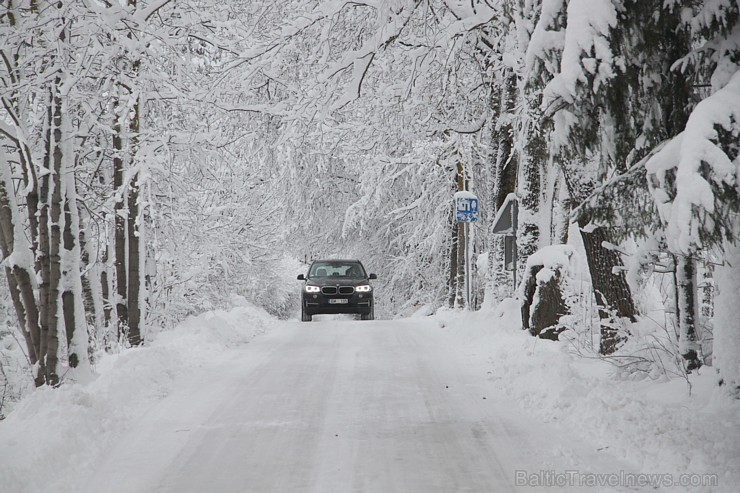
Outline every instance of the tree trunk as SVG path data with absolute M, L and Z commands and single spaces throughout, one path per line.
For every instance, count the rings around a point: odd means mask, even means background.
M 127 239 L 128 243 L 128 291 L 127 295 L 129 332 L 128 339 L 131 346 L 139 346 L 142 342 L 141 329 L 140 291 L 142 282 L 141 269 L 141 249 L 140 249 L 142 226 L 139 222 L 139 201 L 140 193 L 139 176 L 137 172 L 131 179 L 128 191 Z M 140 104 L 138 100 L 134 105 L 132 118 L 129 127 L 131 132 L 130 149 L 131 155 L 135 155 L 138 140 Z M 135 63 L 135 71 L 138 71 L 138 63 Z
M 696 261 L 691 257 L 680 255 L 675 257 L 675 263 L 676 267 L 675 274 L 676 304 L 678 312 L 679 338 L 679 352 L 686 362 L 688 373 L 701 367 L 702 363 L 699 356 L 700 346 L 697 341 L 696 323 L 698 316 L 697 309 L 698 305 L 697 286 L 697 268 Z
M 467 267 L 465 259 L 468 240 L 465 233 L 465 227 L 464 223 L 460 222 L 456 223 L 458 247 L 457 248 L 457 257 L 456 265 L 457 267 L 455 285 L 456 285 L 456 294 L 455 307 L 465 307 L 466 303 L 465 295 L 466 289 L 465 280 L 466 282 L 465 271 Z
M 607 231 L 600 227 L 588 232 L 583 229 L 590 221 L 582 217 L 578 222 L 592 281 L 593 290 L 602 323 L 601 332 L 600 353 L 604 355 L 612 354 L 626 340 L 626 336 L 615 323 L 612 313 L 618 318 L 626 318 L 632 322 L 636 322 L 636 312 L 630 289 L 623 271 L 614 274 L 614 267 L 623 266 L 618 253 L 603 246 L 605 242 L 609 243 Z
M 56 386 L 59 384 L 59 361 L 58 356 L 60 347 L 59 334 L 59 303 L 61 299 L 60 291 L 62 272 L 61 264 L 62 232 L 61 228 L 63 200 L 62 181 L 63 166 L 62 131 L 62 104 L 61 97 L 58 91 L 62 81 L 57 77 L 54 82 L 53 111 L 53 152 L 52 157 L 53 165 L 51 177 L 50 204 L 49 209 L 50 217 L 49 224 L 50 230 L 48 263 L 49 279 L 48 298 L 41 301 L 48 305 L 47 322 L 49 331 L 46 358 L 46 385 Z
M 457 263 L 457 278 L 456 282 L 457 290 L 457 299 L 456 306 L 461 307 L 466 307 L 466 297 L 465 293 L 468 288 L 466 285 L 466 270 L 468 267 L 466 261 L 467 252 L 469 240 L 466 234 L 466 228 L 464 223 L 461 222 L 456 225 L 458 232 L 457 236 L 458 240 L 458 245 L 457 252 L 458 256 Z M 463 163 L 459 161 L 457 167 L 457 191 L 468 191 L 468 182 L 465 167 Z
M 561 287 L 562 272 L 558 270 L 551 272 L 547 281 L 542 281 L 537 278 L 538 273 L 544 269 L 544 265 L 533 265 L 529 270 L 525 272 L 522 280 L 524 284 L 523 295 L 521 302 L 521 309 L 523 329 L 528 330 L 531 335 L 545 339 L 558 340 L 558 335 L 564 328 L 560 326 L 560 318 L 570 312 L 563 298 Z
M 467 238 L 465 236 L 463 223 L 456 222 L 454 210 L 453 212 L 452 233 L 452 241 L 450 273 L 450 297 L 449 302 L 451 308 L 464 306 L 465 274 L 465 259 Z M 462 162 L 458 161 L 455 170 L 455 191 L 462 191 L 466 190 L 466 186 L 465 171 Z
M 139 194 L 139 187 L 136 174 L 132 179 L 128 196 L 128 216 L 127 220 L 128 226 L 128 293 L 127 297 L 128 305 L 128 316 L 129 328 L 128 339 L 131 346 L 137 346 L 142 343 L 140 326 L 141 318 L 141 312 L 139 304 L 141 282 L 140 261 L 140 250 L 141 228 L 138 224 L 139 210 L 138 202 Z
M 45 384 L 48 364 L 47 357 L 50 337 L 51 337 L 49 324 L 50 316 L 50 305 L 48 301 L 50 296 L 50 243 L 49 230 L 50 186 L 50 174 L 39 177 L 39 202 L 38 243 L 36 259 L 36 271 L 39 278 L 39 320 L 40 330 L 39 353 L 39 366 L 35 380 L 36 386 Z M 53 150 L 53 117 L 52 98 L 48 102 L 46 141 L 46 151 L 44 155 L 44 167 L 50 170 L 52 165 L 51 158 Z
M 109 247 L 106 245 L 102 260 L 103 268 L 101 271 L 99 281 L 100 282 L 101 296 L 104 305 L 103 308 L 103 317 L 104 337 L 108 337 L 108 330 L 111 326 L 112 318 L 112 307 L 110 283 L 108 273 L 108 253 Z
M 90 280 L 95 278 L 96 271 L 90 261 L 90 256 L 84 231 L 80 228 L 78 239 L 80 250 L 81 271 L 88 273 L 81 276 L 82 291 L 84 308 L 86 315 L 86 321 L 89 326 L 98 328 L 101 324 L 100 310 L 96 299 L 95 290 L 98 287 Z
M 582 210 L 578 216 L 577 221 L 584 246 L 594 294 L 601 323 L 600 354 L 605 355 L 613 354 L 626 339 L 627 332 L 620 330 L 618 319 L 627 319 L 631 322 L 636 322 L 636 311 L 631 292 L 624 273 L 622 261 L 617 252 L 603 246 L 612 243 L 608 230 L 590 223 L 591 219 L 587 210 Z M 571 199 L 577 204 L 583 203 L 595 187 L 590 180 L 580 181 L 578 173 L 571 168 L 574 164 L 561 161 L 560 165 L 563 172 L 564 181 Z
M 109 274 L 115 269 L 111 260 L 115 260 L 115 255 L 111 255 L 111 245 L 115 245 L 116 237 L 115 220 L 112 229 L 105 227 L 105 235 L 100 235 L 96 248 L 102 249 L 101 260 L 98 265 L 93 267 L 90 272 L 91 278 L 91 284 L 98 283 L 98 288 L 92 291 L 100 293 L 100 297 L 102 317 L 102 323 L 98 328 L 99 338 L 106 349 L 112 348 L 111 331 L 113 327 L 113 307 L 115 303 L 113 296 L 112 276 Z M 99 174 L 100 185 L 108 190 L 112 185 L 112 171 L 104 168 Z M 110 225 L 110 217 L 106 217 L 105 221 L 106 225 Z M 115 186 L 112 191 L 115 195 Z
M 524 266 L 529 256 L 536 252 L 540 245 L 541 232 L 539 227 L 542 187 L 542 173 L 548 160 L 548 153 L 547 144 L 540 128 L 542 119 L 537 117 L 540 112 L 539 108 L 542 96 L 534 98 L 530 95 L 527 99 L 528 112 L 531 117 L 525 137 L 526 143 L 519 164 L 520 171 L 517 189 L 519 199 L 517 237 L 518 261 L 520 265 Z
M 30 276 L 27 271 L 16 264 L 11 267 L 8 263 L 8 259 L 15 250 L 15 223 L 21 219 L 16 203 L 12 196 L 13 189 L 8 190 L 8 185 L 12 186 L 10 164 L 5 155 L 4 151 L 0 149 L 3 158 L 0 183 L 0 248 L 6 263 L 5 269 L 11 298 L 22 333 L 25 339 L 30 362 L 35 365 L 38 361 L 38 315 Z M 30 305 L 26 309 L 26 304 L 29 300 L 30 294 Z
M 553 209 L 552 232 L 553 244 L 566 244 L 568 241 L 568 235 L 570 223 L 568 202 L 567 189 L 563 183 L 562 172 L 556 181 L 554 197 L 557 196 L 557 204 Z
M 76 198 L 75 191 L 69 188 L 74 186 L 74 181 L 66 179 L 65 183 L 67 187 L 64 202 L 64 212 L 65 218 L 63 235 L 64 257 L 62 261 L 62 277 L 64 289 L 62 296 L 62 304 L 64 317 L 69 366 L 76 369 L 81 362 L 87 362 L 88 357 L 87 353 L 88 345 L 87 322 L 84 315 L 85 313 L 81 272 L 80 267 L 79 227 Z
M 486 191 L 484 212 L 487 220 L 486 227 L 485 247 L 488 257 L 488 262 L 485 283 L 485 296 L 486 300 L 499 298 L 496 280 L 498 276 L 501 265 L 498 259 L 503 258 L 500 236 L 491 232 L 498 207 L 498 196 L 500 192 L 500 185 L 498 179 L 499 174 L 497 170 L 499 137 L 500 130 L 499 125 L 499 120 L 501 112 L 501 91 L 502 87 L 494 76 L 491 82 L 491 88 L 489 96 L 489 107 L 490 115 L 489 147 L 490 151 L 487 157 L 485 168 L 486 178 L 488 186 Z
M 516 288 L 506 289 L 511 285 L 511 280 L 505 269 L 504 260 L 504 241 L 503 236 L 489 232 L 493 225 L 493 220 L 506 199 L 507 195 L 515 191 L 517 176 L 517 169 L 516 160 L 513 154 L 513 128 L 511 117 L 514 107 L 516 92 L 516 75 L 509 69 L 505 69 L 501 91 L 493 91 L 491 107 L 499 112 L 493 116 L 491 135 L 492 159 L 490 165 L 492 169 L 491 174 L 493 179 L 491 197 L 488 202 L 490 213 L 488 240 L 489 250 L 489 292 L 493 293 L 496 299 L 501 299 L 513 292 Z
M 495 164 L 496 178 L 494 198 L 497 212 L 504 202 L 508 194 L 513 193 L 516 187 L 518 164 L 514 151 L 514 128 L 512 120 L 512 114 L 515 108 L 516 98 L 516 75 L 512 70 L 507 68 L 504 77 L 504 86 L 502 90 L 502 112 L 501 119 L 497 123 L 500 127 L 496 135 L 497 139 L 496 148 L 496 160 Z
M 127 231 L 127 213 L 125 206 L 127 199 L 127 194 L 124 184 L 124 152 L 121 120 L 122 116 L 115 111 L 116 115 L 113 130 L 113 146 L 114 152 L 113 165 L 114 169 L 113 178 L 113 190 L 116 195 L 114 208 L 115 216 L 115 264 L 117 293 L 116 304 L 116 311 L 118 322 L 118 341 L 122 341 L 128 334 L 128 308 L 127 297 L 128 293 L 127 280 L 127 247 L 126 243 Z M 119 108 L 117 101 L 113 107 Z
M 451 232 L 450 261 L 448 288 L 448 303 L 450 308 L 454 308 L 456 303 L 457 289 L 456 283 L 458 268 L 458 251 L 459 239 L 457 223 L 455 221 L 455 214 L 453 209 L 451 216 Z

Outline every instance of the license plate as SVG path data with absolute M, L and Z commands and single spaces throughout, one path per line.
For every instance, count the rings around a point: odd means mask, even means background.
M 348 303 L 348 299 L 347 299 L 341 298 L 343 299 L 330 299 L 328 300 L 329 304 L 346 304 Z

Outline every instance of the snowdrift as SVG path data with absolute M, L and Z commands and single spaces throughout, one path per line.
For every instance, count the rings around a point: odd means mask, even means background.
M 97 376 L 88 383 L 66 384 L 57 389 L 40 389 L 21 402 L 0 426 L 0 491 L 16 493 L 34 493 L 59 490 L 53 486 L 67 478 L 84 477 L 97 455 L 155 402 L 167 395 L 175 378 L 184 376 L 209 361 L 217 359 L 231 347 L 247 343 L 254 337 L 268 330 L 274 319 L 267 312 L 241 299 L 238 307 L 228 311 L 210 311 L 196 317 L 190 317 L 174 330 L 160 333 L 150 346 L 126 350 L 119 354 L 101 354 L 95 369 Z
M 669 487 L 667 491 L 735 492 L 740 480 L 740 404 L 718 387 L 716 372 L 708 366 L 684 378 L 657 377 L 649 372 L 641 372 L 641 377 L 621 371 L 613 364 L 576 346 L 576 340 L 554 342 L 533 337 L 522 329 L 518 301 L 508 298 L 493 310 L 459 313 L 443 310 L 433 316 L 439 320 L 435 325 L 448 333 L 452 342 L 462 346 L 496 389 L 512 397 L 532 420 L 552 423 L 586 442 L 594 443 L 594 455 L 606 450 L 634 466 L 634 470 L 646 474 L 670 474 L 675 479 L 690 473 L 692 481 L 717 474 L 718 487 Z

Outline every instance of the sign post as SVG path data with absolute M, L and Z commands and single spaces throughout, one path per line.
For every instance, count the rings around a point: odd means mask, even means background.
M 517 252 L 516 241 L 517 229 L 518 207 L 518 198 L 514 193 L 508 195 L 498 212 L 493 222 L 492 233 L 505 235 L 505 249 L 504 253 L 505 259 L 505 269 L 513 272 L 513 284 L 515 293 L 517 288 Z
M 455 222 L 463 222 L 465 247 L 465 307 L 469 311 L 471 302 L 471 257 L 470 250 L 472 245 L 470 228 L 469 223 L 477 222 L 479 200 L 474 194 L 468 191 L 461 191 L 454 194 L 455 208 Z

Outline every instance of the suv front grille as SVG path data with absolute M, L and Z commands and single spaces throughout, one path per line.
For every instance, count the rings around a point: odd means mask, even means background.
M 325 286 L 321 288 L 324 295 L 334 295 L 338 294 L 343 295 L 353 295 L 355 288 L 351 286 L 339 286 L 341 287 L 333 286 Z

